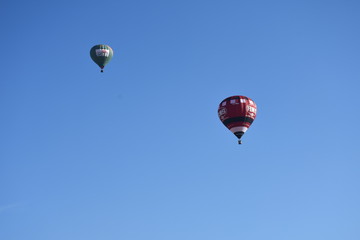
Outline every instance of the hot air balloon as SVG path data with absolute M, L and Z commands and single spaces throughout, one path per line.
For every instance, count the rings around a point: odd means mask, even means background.
M 220 104 L 218 110 L 218 115 L 223 124 L 238 138 L 238 143 L 241 144 L 241 138 L 248 129 L 256 117 L 257 107 L 254 101 L 247 97 L 243 96 L 232 96 L 223 100 Z
M 103 67 L 104 69 L 105 65 L 109 63 L 109 62 L 113 56 L 113 51 L 111 47 L 107 45 L 99 44 L 100 45 L 96 45 L 90 49 L 90 55 L 93 61 L 101 68 L 101 72 L 103 72 Z

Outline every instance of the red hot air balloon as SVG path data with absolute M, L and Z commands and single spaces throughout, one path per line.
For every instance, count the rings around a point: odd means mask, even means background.
M 247 97 L 243 96 L 234 96 L 224 99 L 220 104 L 218 110 L 218 115 L 223 124 L 233 133 L 238 137 L 239 144 L 241 144 L 241 140 L 240 140 L 243 135 L 248 129 L 256 117 L 257 107 L 254 101 Z

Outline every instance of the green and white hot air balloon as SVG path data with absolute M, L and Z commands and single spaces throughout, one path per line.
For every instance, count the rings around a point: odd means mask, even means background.
M 98 45 L 93 46 L 90 51 L 90 55 L 93 61 L 101 68 L 101 71 L 102 73 L 105 66 L 105 65 L 109 63 L 113 56 L 113 51 L 111 47 L 107 45 L 102 44 L 98 44 Z

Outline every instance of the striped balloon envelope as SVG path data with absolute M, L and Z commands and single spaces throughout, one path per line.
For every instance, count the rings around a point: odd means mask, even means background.
M 218 115 L 223 124 L 235 135 L 238 139 L 239 144 L 241 144 L 241 140 L 240 140 L 243 135 L 248 129 L 255 119 L 256 117 L 257 107 L 254 101 L 247 97 L 243 96 L 232 96 L 223 100 L 220 104 L 218 110 Z

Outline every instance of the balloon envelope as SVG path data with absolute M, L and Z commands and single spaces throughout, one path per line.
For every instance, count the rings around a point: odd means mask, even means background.
M 220 104 L 218 110 L 218 115 L 223 124 L 233 133 L 238 137 L 240 143 L 241 143 L 240 139 L 244 133 L 245 133 L 256 118 L 257 107 L 254 101 L 247 97 L 243 96 L 232 96 L 223 100 Z
M 90 51 L 90 55 L 93 61 L 101 68 L 101 72 L 103 72 L 103 67 L 104 69 L 105 65 L 109 63 L 113 56 L 113 51 L 111 47 L 107 45 L 102 44 L 98 44 L 98 45 L 93 46 Z

